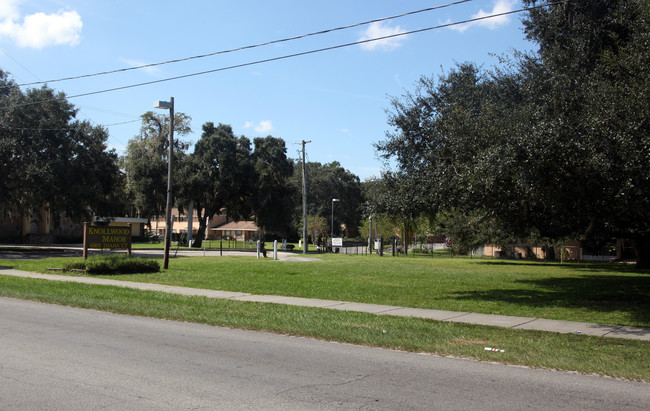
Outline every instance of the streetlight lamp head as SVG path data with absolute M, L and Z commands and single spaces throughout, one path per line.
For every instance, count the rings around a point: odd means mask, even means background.
M 338 202 L 341 200 L 339 199 L 335 198 L 331 200 L 334 202 Z
M 153 105 L 155 107 L 153 108 L 166 109 L 170 109 L 172 108 L 172 104 L 171 102 L 163 101 L 155 101 Z

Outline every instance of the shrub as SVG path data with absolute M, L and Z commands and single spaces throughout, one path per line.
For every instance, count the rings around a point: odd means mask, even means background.
M 102 274 L 107 275 L 126 274 L 145 273 L 160 272 L 160 266 L 157 261 L 150 259 L 145 259 L 134 257 L 129 257 L 122 255 L 110 255 L 108 256 L 102 256 L 92 257 L 84 261 L 74 261 L 64 265 L 65 270 L 85 269 L 88 274 Z
M 427 255 L 431 253 L 427 250 L 423 250 L 418 248 L 415 248 L 410 251 L 415 255 L 420 254 L 422 254 Z

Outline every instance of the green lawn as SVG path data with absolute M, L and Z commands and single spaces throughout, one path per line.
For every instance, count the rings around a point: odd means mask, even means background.
M 169 270 L 155 274 L 119 276 L 121 280 L 146 282 L 211 289 L 338 300 L 483 313 L 650 327 L 650 271 L 635 271 L 633 266 L 606 264 L 569 264 L 483 259 L 451 258 L 352 256 L 327 254 L 314 256 L 320 261 L 308 262 L 300 261 L 292 262 L 257 259 L 251 256 L 231 257 L 197 257 L 171 259 Z M 66 259 L 47 259 L 38 261 L 0 260 L 0 266 L 45 272 L 47 267 L 61 267 Z

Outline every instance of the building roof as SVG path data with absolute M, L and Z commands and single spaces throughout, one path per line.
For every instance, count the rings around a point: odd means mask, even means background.
M 221 231 L 225 230 L 236 231 L 258 231 L 258 227 L 251 221 L 240 221 L 236 222 L 232 220 L 231 222 L 227 222 L 223 224 L 210 228 L 210 230 Z
M 105 221 L 107 218 L 110 222 L 121 223 L 135 223 L 148 224 L 149 220 L 145 218 L 140 218 L 118 217 L 103 217 L 95 216 L 93 221 Z

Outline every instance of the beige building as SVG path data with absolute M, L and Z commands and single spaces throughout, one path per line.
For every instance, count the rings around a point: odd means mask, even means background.
M 212 227 L 208 230 L 212 233 L 208 238 L 221 239 L 231 239 L 239 241 L 257 240 L 259 237 L 259 228 L 251 221 L 241 221 L 237 222 L 233 221 L 229 221 L 217 226 Z
M 213 240 L 228 239 L 240 241 L 256 240 L 259 235 L 259 228 L 251 221 L 235 221 L 228 219 L 224 212 L 208 219 L 206 234 L 207 238 Z M 193 238 L 197 234 L 199 226 L 199 219 L 196 211 L 193 211 L 191 221 L 187 214 L 181 214 L 177 208 L 173 208 L 171 212 L 172 218 L 172 233 L 177 234 L 186 234 L 191 230 Z M 151 221 L 151 231 L 159 235 L 164 235 L 166 230 L 166 225 L 165 216 L 163 216 Z
M 41 207 L 37 213 L 22 213 L 5 206 L 0 206 L 0 240 L 7 242 L 37 244 L 51 244 L 60 239 L 82 238 L 82 225 L 73 222 L 64 216 L 55 217 L 47 206 Z
M 490 244 L 484 246 L 482 255 L 486 256 L 501 257 L 508 255 L 517 258 L 547 259 L 547 256 L 544 247 L 532 244 L 522 243 L 517 243 L 507 250 L 495 245 Z M 581 255 L 581 245 L 579 241 L 575 240 L 571 240 L 566 242 L 562 247 L 558 247 L 555 251 L 557 258 L 561 256 L 565 260 L 579 260 Z
M 632 258 L 636 258 L 634 250 L 634 244 L 633 240 L 623 239 L 618 238 L 611 251 L 598 252 L 598 255 L 592 255 L 589 250 L 584 248 L 582 243 L 578 240 L 568 240 L 561 246 L 555 248 L 555 258 L 565 261 L 609 261 L 613 259 L 619 260 Z M 507 256 L 517 258 L 521 258 L 544 259 L 548 258 L 546 248 L 530 243 L 518 243 L 509 247 L 505 250 L 498 246 L 489 244 L 484 246 L 479 254 L 486 256 L 499 257 Z

